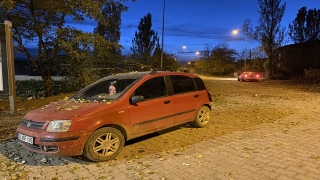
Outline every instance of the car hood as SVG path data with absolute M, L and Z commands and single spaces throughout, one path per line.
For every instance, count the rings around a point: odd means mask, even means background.
M 95 108 L 105 105 L 106 103 L 81 102 L 71 102 L 60 100 L 61 101 L 54 102 L 37 109 L 31 111 L 26 114 L 24 118 L 28 120 L 44 121 L 53 120 L 61 120 L 68 119 L 74 116 L 80 115 L 80 114 Z

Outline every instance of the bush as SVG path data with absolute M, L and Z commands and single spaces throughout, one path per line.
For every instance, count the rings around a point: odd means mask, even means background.
M 308 82 L 313 82 L 315 83 L 320 82 L 320 69 L 305 69 L 304 72 L 304 80 Z
M 42 81 L 30 80 L 26 81 L 16 81 L 16 85 L 17 87 L 16 92 L 17 96 L 22 97 L 33 97 L 31 96 L 38 97 L 44 97 L 45 95 L 45 90 L 44 85 Z M 67 86 L 65 82 L 63 81 L 52 81 L 52 87 L 54 96 L 55 95 L 63 93 L 69 93 L 73 91 L 69 88 L 67 88 Z

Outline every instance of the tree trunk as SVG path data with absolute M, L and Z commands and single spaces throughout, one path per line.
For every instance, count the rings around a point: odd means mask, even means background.
M 47 78 L 43 79 L 43 80 L 45 87 L 45 97 L 48 97 L 53 95 L 52 88 L 52 82 L 51 78 Z
M 268 72 L 269 79 L 273 79 L 273 61 L 271 56 L 269 59 L 269 74 Z

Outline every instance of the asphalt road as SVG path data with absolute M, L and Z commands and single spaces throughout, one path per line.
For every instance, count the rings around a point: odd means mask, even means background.
M 205 76 L 200 75 L 201 78 L 205 80 L 226 80 L 237 81 L 237 77 L 230 78 L 226 78 L 222 77 L 224 78 L 219 77 L 215 77 Z

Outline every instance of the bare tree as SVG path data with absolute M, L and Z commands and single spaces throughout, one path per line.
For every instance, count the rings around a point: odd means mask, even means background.
M 285 36 L 285 27 L 282 27 L 280 23 L 285 11 L 286 7 L 286 3 L 281 5 L 281 0 L 258 0 L 259 7 L 258 11 L 260 15 L 259 19 L 258 24 L 255 28 L 252 28 L 251 20 L 247 19 L 243 22 L 243 26 L 242 28 L 248 38 L 251 38 L 259 42 L 263 50 L 267 56 L 267 60 L 264 65 L 267 71 L 270 78 L 274 77 L 273 76 L 273 69 L 275 65 L 275 60 L 277 59 L 278 49 L 282 44 L 284 40 Z

